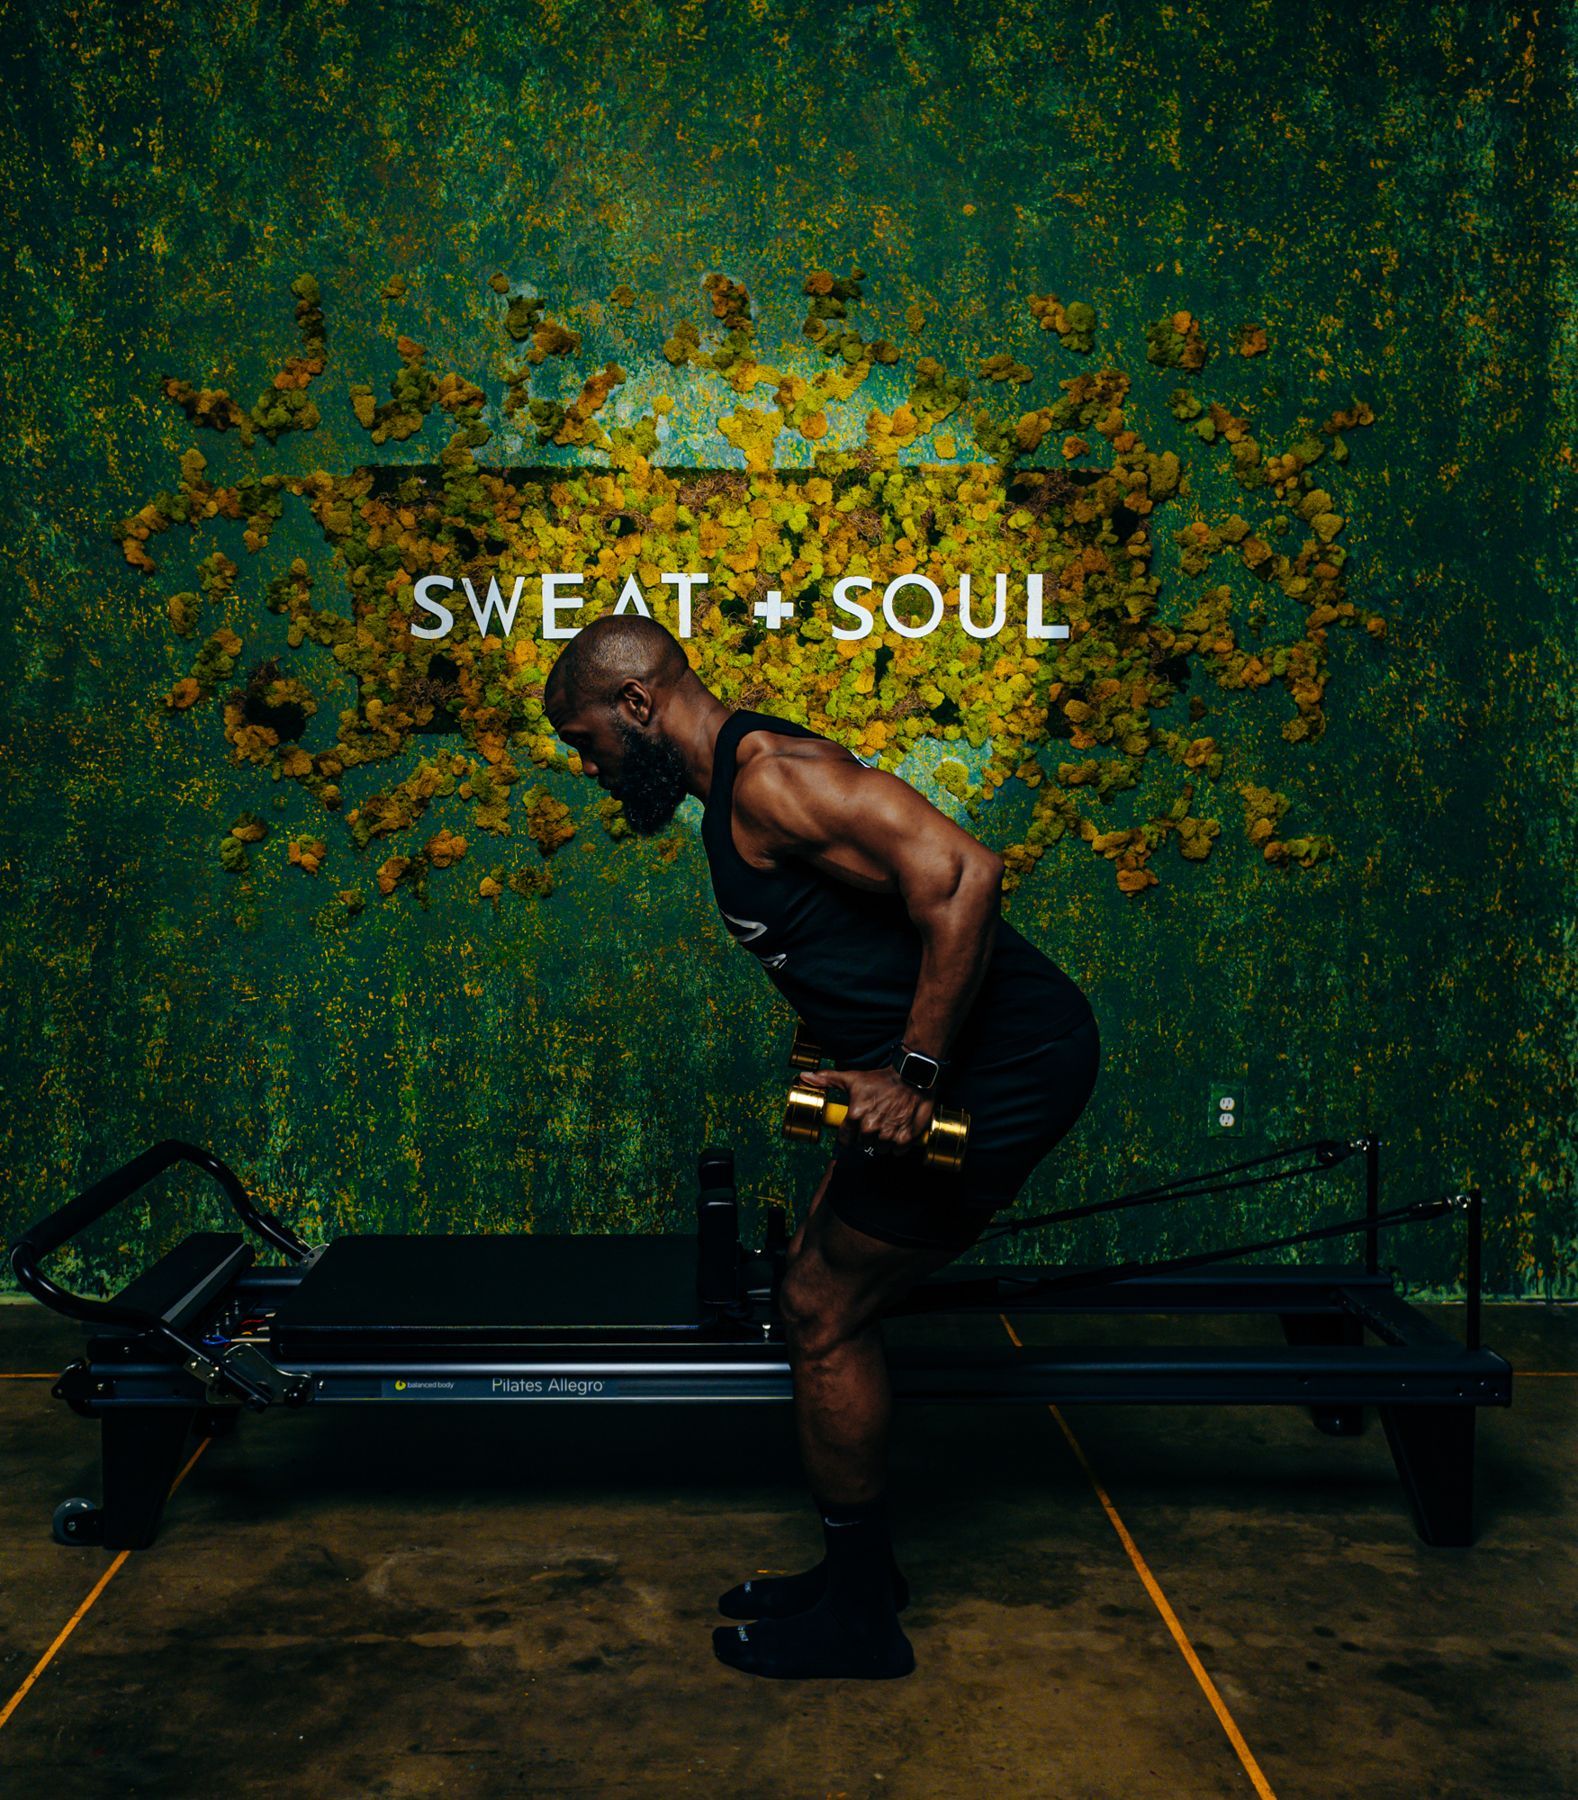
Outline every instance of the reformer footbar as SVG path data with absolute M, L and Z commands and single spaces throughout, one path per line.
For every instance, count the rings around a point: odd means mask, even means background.
M 55 1311 L 83 1323 L 123 1328 L 164 1344 L 178 1356 L 186 1372 L 204 1385 L 206 1399 L 216 1403 L 234 1401 L 258 1412 L 279 1401 L 298 1407 L 309 1397 L 304 1381 L 276 1369 L 249 1344 L 235 1341 L 216 1355 L 210 1345 L 195 1341 L 183 1328 L 185 1314 L 191 1310 L 198 1291 L 178 1296 L 179 1305 L 166 1310 L 135 1304 L 136 1283 L 112 1300 L 99 1300 L 67 1292 L 45 1275 L 40 1266 L 44 1258 L 178 1162 L 201 1168 L 220 1188 L 233 1211 L 247 1227 L 297 1264 L 308 1266 L 318 1253 L 283 1222 L 256 1205 L 237 1176 L 216 1155 L 184 1141 L 168 1139 L 150 1147 L 30 1229 L 10 1247 L 10 1263 L 21 1287 Z M 238 1249 L 207 1277 L 210 1285 L 251 1261 L 251 1250 L 243 1251 Z

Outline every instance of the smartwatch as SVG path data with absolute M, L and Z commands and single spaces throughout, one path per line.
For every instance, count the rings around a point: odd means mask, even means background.
M 926 1093 L 934 1091 L 942 1072 L 948 1065 L 945 1061 L 906 1048 L 901 1041 L 894 1055 L 891 1066 L 901 1081 L 919 1091 Z

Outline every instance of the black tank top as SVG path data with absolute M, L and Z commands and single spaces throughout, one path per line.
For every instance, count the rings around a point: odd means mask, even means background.
M 725 719 L 717 735 L 702 830 L 716 902 L 732 935 L 756 957 L 823 1049 L 845 1068 L 883 1062 L 906 1026 L 919 974 L 923 941 L 900 896 L 864 891 L 791 859 L 772 872 L 752 868 L 737 851 L 732 828 L 732 804 L 738 742 L 749 731 L 765 730 L 792 737 L 817 738 L 807 727 L 773 715 L 741 709 Z M 987 973 L 948 1053 L 951 1061 L 988 1065 L 1063 1036 L 1092 1016 L 1088 1000 L 1073 980 L 999 915 Z

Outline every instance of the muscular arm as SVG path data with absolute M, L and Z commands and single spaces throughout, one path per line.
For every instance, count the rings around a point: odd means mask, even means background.
M 987 970 L 999 906 L 1003 861 L 898 777 L 844 758 L 757 754 L 739 773 L 734 808 L 754 847 L 773 860 L 791 856 L 867 891 L 899 893 L 921 937 L 924 951 L 904 1038 L 906 1046 L 934 1057 L 944 1058 Z

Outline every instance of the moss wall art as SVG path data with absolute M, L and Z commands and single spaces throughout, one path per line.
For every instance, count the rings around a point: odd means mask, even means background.
M 1025 1192 L 1021 1212 L 1093 1198 L 1319 1136 L 1381 1138 L 1384 1201 L 1483 1187 L 1495 1293 L 1578 1295 L 1575 1117 L 1573 24 L 1557 10 L 1510 6 L 1130 6 L 554 4 L 498 9 L 25 8 L 1 55 L 35 107 L 0 124 L 11 262 L 4 693 L 0 941 L 7 1024 L 0 1223 L 8 1236 L 159 1136 L 206 1144 L 302 1232 L 688 1230 L 697 1152 L 729 1141 L 750 1194 L 805 1199 L 822 1163 L 776 1133 L 792 1017 L 716 916 L 693 800 L 657 838 L 637 839 L 545 721 L 542 683 L 569 630 L 618 606 L 662 619 L 722 700 L 791 717 L 906 778 L 1006 859 L 1005 912 L 1091 995 L 1106 1055 L 1095 1099 Z M 1363 1201 L 1356 1165 L 1018 1243 L 1024 1260 L 1170 1255 L 1337 1218 Z M 61 1256 L 61 1274 L 106 1288 L 218 1210 L 186 1171 Z M 1419 1292 L 1458 1291 L 1463 1247 L 1449 1222 L 1391 1235 L 1384 1255 Z M 1243 1097 L 1235 1129 L 1211 1129 L 1221 1082 Z

